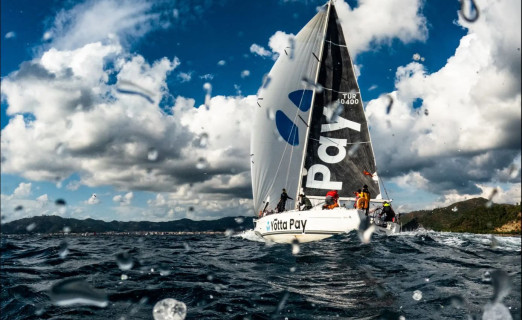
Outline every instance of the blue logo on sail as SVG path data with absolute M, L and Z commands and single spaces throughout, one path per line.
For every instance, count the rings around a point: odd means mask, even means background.
M 299 144 L 299 140 L 298 129 L 294 122 L 281 110 L 277 110 L 275 118 L 276 124 L 278 131 L 282 138 L 288 143 L 293 146 L 297 146 Z M 303 112 L 305 112 L 309 110 L 311 106 L 313 90 L 297 90 L 292 92 L 288 96 L 290 100 L 293 104 Z

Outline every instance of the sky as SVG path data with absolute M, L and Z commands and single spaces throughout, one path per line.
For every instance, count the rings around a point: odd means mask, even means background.
M 36 215 L 57 215 L 67 218 L 131 221 L 166 221 L 187 218 L 198 220 L 242 215 L 253 216 L 249 153 L 250 133 L 258 88 L 289 40 L 313 17 L 325 1 L 305 0 L 275 0 L 253 1 L 228 0 L 158 1 L 131 0 L 47 1 L 26 0 L 1 2 L 1 223 Z M 355 67 L 369 125 L 379 175 L 395 209 L 401 212 L 447 206 L 457 201 L 478 197 L 491 198 L 494 203 L 521 203 L 521 5 L 519 0 L 475 0 L 479 18 L 470 23 L 463 18 L 459 1 L 382 0 L 336 1 L 336 7 Z M 474 17 L 467 5 L 472 1 L 464 1 L 463 16 Z

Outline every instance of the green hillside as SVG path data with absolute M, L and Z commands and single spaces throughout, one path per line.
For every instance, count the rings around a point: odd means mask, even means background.
M 51 233 L 61 233 L 67 226 L 73 233 L 96 232 L 133 232 L 144 231 L 167 232 L 191 232 L 210 231 L 223 232 L 227 230 L 237 231 L 253 229 L 253 221 L 251 218 L 239 217 L 227 217 L 215 220 L 207 220 L 195 221 L 186 219 L 164 222 L 137 221 L 125 222 L 115 221 L 107 222 L 99 220 L 89 219 L 82 220 L 71 218 L 64 218 L 57 216 L 36 216 L 29 218 L 25 218 L 6 223 L 0 227 L 3 234 Z M 30 225 L 35 226 L 27 230 Z
M 431 210 L 424 210 L 411 212 L 401 216 L 401 220 L 404 230 L 408 230 L 415 229 L 417 225 L 421 225 L 426 229 L 430 229 L 436 231 L 461 232 L 478 233 L 516 233 L 520 234 L 520 219 L 521 205 L 497 204 L 492 203 L 488 206 L 488 200 L 483 198 L 475 198 L 468 200 L 456 203 L 444 208 L 438 208 Z M 514 227 L 500 229 L 507 224 L 511 225 Z

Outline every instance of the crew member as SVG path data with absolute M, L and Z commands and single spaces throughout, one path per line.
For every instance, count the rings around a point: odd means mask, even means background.
M 311 201 L 303 194 L 301 194 L 299 195 L 300 199 L 300 203 L 299 201 L 300 206 L 300 210 L 304 211 L 309 210 L 313 207 L 312 206 Z
M 277 205 L 277 210 L 278 212 L 282 212 L 286 210 L 285 209 L 286 200 L 289 199 L 293 200 L 293 198 L 289 197 L 286 191 L 286 189 L 282 189 L 282 193 L 280 197 L 279 203 Z
M 339 196 L 336 190 L 331 190 L 333 191 L 330 191 L 326 194 L 325 203 L 322 207 L 324 209 L 332 209 L 339 206 L 338 202 Z
M 357 209 L 362 209 L 362 205 L 360 204 L 363 203 L 359 201 L 361 198 L 361 189 L 359 189 L 355 192 L 354 193 L 355 197 L 355 201 L 353 207 Z
M 388 221 L 393 222 L 395 221 L 395 213 L 391 206 L 392 205 L 388 202 L 386 200 L 383 204 L 382 213 L 380 214 L 384 214 L 386 215 L 384 219 L 384 221 Z
M 364 185 L 361 194 L 361 198 L 363 198 L 365 199 L 362 204 L 362 208 L 360 208 L 366 211 L 365 213 L 367 217 L 369 211 L 370 197 L 370 193 L 367 185 Z

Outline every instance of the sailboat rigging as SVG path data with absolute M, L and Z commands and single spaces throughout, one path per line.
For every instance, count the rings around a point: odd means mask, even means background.
M 350 231 L 358 227 L 360 220 L 365 218 L 361 210 L 352 209 L 347 203 L 354 200 L 353 192 L 366 184 L 374 202 L 382 197 L 369 130 L 353 65 L 334 4 L 330 1 L 311 19 L 295 37 L 290 48 L 291 52 L 279 57 L 258 93 L 258 106 L 255 116 L 251 141 L 252 160 L 251 169 L 255 212 L 259 212 L 262 218 L 256 221 L 256 232 L 262 236 L 278 242 L 319 240 L 337 233 Z M 324 200 L 325 193 L 331 190 L 337 190 L 340 202 L 344 202 L 345 207 L 334 210 L 321 210 L 316 207 L 308 211 L 292 210 L 269 215 L 279 199 L 279 194 L 284 187 L 292 199 L 296 199 L 303 193 L 317 205 Z

